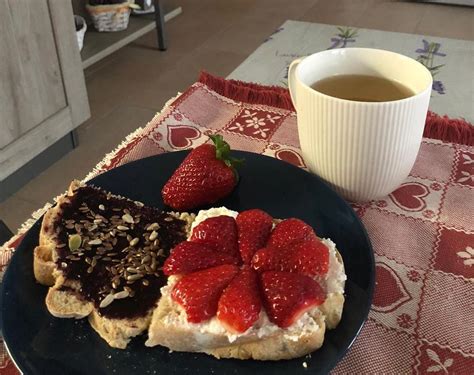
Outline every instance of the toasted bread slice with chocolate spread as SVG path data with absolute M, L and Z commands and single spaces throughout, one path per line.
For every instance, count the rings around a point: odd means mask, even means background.
M 164 213 L 140 203 L 74 181 L 66 194 L 58 199 L 57 204 L 46 213 L 43 219 L 38 246 L 34 251 L 34 272 L 37 282 L 50 287 L 46 299 L 46 305 L 52 315 L 62 318 L 80 318 L 89 317 L 90 324 L 112 347 L 125 348 L 131 338 L 148 329 L 153 311 L 160 297 L 160 287 L 167 283 L 159 268 L 173 246 L 187 237 L 193 217 L 187 214 Z

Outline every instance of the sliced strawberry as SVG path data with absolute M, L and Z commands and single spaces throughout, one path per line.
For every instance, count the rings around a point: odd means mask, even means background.
M 262 210 L 256 209 L 252 209 L 250 210 L 244 211 L 238 214 L 236 220 L 238 231 L 238 239 L 239 249 L 242 260 L 245 264 L 249 265 L 254 253 L 265 245 L 269 237 L 272 227 L 273 220 L 272 217 Z
M 231 332 L 240 333 L 244 332 L 248 329 L 258 320 L 261 309 L 261 301 L 259 293 L 258 277 L 256 272 L 250 268 L 243 268 L 240 272 L 231 282 L 224 291 L 219 301 L 217 313 L 217 316 L 221 323 Z
M 223 265 L 203 270 L 188 274 L 182 277 L 173 288 L 172 295 L 172 299 L 183 307 L 186 312 L 188 322 L 194 323 L 198 323 L 209 319 L 215 315 L 217 310 L 219 299 L 223 291 L 239 271 L 239 267 L 232 265 Z
M 278 223 L 272 232 L 268 241 L 267 246 L 283 246 L 297 239 L 301 239 L 309 237 L 316 237 L 313 228 L 300 219 L 290 218 L 291 219 L 286 219 Z
M 170 255 L 166 260 L 163 267 L 163 273 L 166 275 L 186 274 L 200 270 L 226 264 L 238 264 L 238 259 L 226 253 L 218 252 L 212 247 L 208 246 L 205 244 L 194 242 L 184 241 L 175 246 Z
M 282 271 L 300 273 L 309 276 L 324 275 L 328 272 L 329 258 L 329 251 L 326 245 L 316 238 L 307 238 L 293 241 L 285 246 L 275 247 L 268 247 L 258 250 L 255 254 L 252 260 L 252 265 L 255 270 L 262 272 L 271 270 L 278 271 Z
M 238 256 L 237 228 L 235 220 L 233 217 L 222 215 L 223 216 L 212 217 L 207 219 L 200 223 L 194 228 L 190 241 L 210 244 L 215 246 L 216 250 L 230 254 L 234 256 Z
M 318 283 L 308 276 L 302 275 L 295 273 L 275 271 L 268 271 L 261 274 L 261 284 L 263 296 L 263 302 L 269 319 L 280 327 L 285 328 L 289 327 L 307 311 L 322 304 L 325 299 L 325 293 Z

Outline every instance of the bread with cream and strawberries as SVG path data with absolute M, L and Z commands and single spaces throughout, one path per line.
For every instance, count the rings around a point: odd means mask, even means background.
M 163 345 L 173 351 L 203 352 L 221 358 L 276 360 L 300 357 L 320 348 L 324 341 L 325 330 L 335 328 L 341 319 L 344 302 L 344 286 L 346 278 L 342 258 L 331 240 L 318 238 L 311 227 L 299 219 L 276 220 L 261 210 L 250 210 L 239 213 L 221 207 L 199 212 L 192 225 L 189 239 L 175 246 L 164 265 L 164 273 L 169 276 L 167 285 L 161 289 L 161 298 L 154 312 L 148 334 L 147 346 Z

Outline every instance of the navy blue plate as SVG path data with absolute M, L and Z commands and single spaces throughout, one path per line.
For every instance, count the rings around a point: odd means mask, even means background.
M 235 156 L 245 158 L 246 162 L 240 169 L 241 180 L 234 193 L 218 204 L 239 211 L 252 208 L 261 208 L 276 218 L 299 217 L 314 227 L 319 236 L 333 239 L 342 255 L 348 277 L 346 285 L 346 299 L 342 320 L 335 330 L 327 332 L 323 347 L 308 357 L 286 361 L 270 362 L 230 360 L 219 360 L 203 354 L 170 352 L 162 347 L 148 348 L 144 346 L 145 335 L 134 339 L 126 350 L 113 349 L 93 331 L 86 320 L 58 319 L 49 314 L 44 303 L 47 288 L 36 283 L 33 276 L 32 251 L 37 244 L 41 219 L 31 228 L 14 254 L 4 277 L 2 294 L 3 302 L 1 307 L 3 334 L 13 360 L 25 374 L 138 374 L 174 374 L 191 372 L 195 374 L 289 374 L 295 375 L 301 373 L 324 374 L 330 371 L 343 356 L 358 334 L 368 314 L 374 288 L 374 257 L 369 239 L 363 226 L 349 205 L 316 176 L 292 165 L 272 158 L 251 153 L 235 151 Z M 188 152 L 175 152 L 143 159 L 112 170 L 95 178 L 92 183 L 112 192 L 161 208 L 163 204 L 160 192 L 162 187 Z M 307 369 L 302 366 L 303 362 L 307 363 Z

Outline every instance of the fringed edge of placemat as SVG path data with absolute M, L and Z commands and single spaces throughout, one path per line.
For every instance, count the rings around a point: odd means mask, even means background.
M 272 106 L 292 111 L 295 110 L 290 97 L 289 91 L 285 88 L 277 86 L 268 86 L 235 80 L 229 80 L 209 74 L 208 72 L 202 71 L 199 77 L 199 81 L 207 86 L 212 90 L 223 96 L 236 101 L 240 101 L 251 104 L 258 104 Z M 474 146 L 474 126 L 464 119 L 452 119 L 447 116 L 441 116 L 433 112 L 429 111 L 427 117 L 423 136 L 427 138 L 436 139 L 443 141 Z

